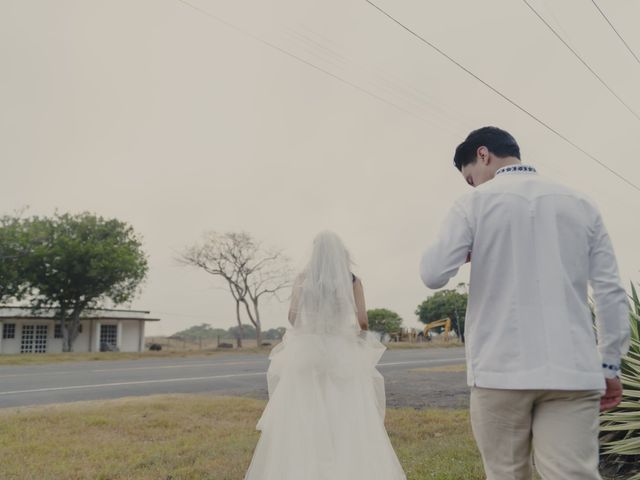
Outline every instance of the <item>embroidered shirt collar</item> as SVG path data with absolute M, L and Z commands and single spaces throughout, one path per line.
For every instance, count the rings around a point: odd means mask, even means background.
M 501 168 L 496 171 L 496 175 L 517 173 L 521 174 L 526 173 L 537 173 L 537 170 L 532 166 L 524 164 L 518 164 L 516 165 L 512 165 L 506 166 Z

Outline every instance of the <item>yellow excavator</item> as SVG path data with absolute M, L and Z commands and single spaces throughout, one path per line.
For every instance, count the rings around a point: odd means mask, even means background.
M 449 341 L 449 333 L 451 329 L 452 322 L 450 318 L 446 318 L 431 322 L 425 325 L 423 332 L 424 338 L 425 340 L 429 338 L 427 333 L 432 329 L 440 327 L 444 327 L 444 341 Z

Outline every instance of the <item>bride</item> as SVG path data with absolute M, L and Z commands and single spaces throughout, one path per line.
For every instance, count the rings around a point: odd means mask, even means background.
M 350 257 L 341 240 L 336 234 L 327 231 L 319 234 L 314 240 L 311 258 L 294 283 L 289 316 L 290 327 L 279 344 L 271 351 L 269 368 L 267 374 L 269 401 L 255 428 L 262 432 L 244 480 L 406 480 L 405 475 L 391 444 L 384 426 L 385 406 L 384 378 L 375 368 L 386 347 L 369 331 L 362 284 L 350 271 Z

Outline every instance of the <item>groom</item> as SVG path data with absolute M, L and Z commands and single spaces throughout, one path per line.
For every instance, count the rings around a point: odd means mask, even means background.
M 509 133 L 493 126 L 472 131 L 456 150 L 453 162 L 473 191 L 457 200 L 448 214 L 437 241 L 422 255 L 421 278 L 430 289 L 442 288 L 464 263 L 471 260 L 471 273 L 465 329 L 468 383 L 471 387 L 470 409 L 472 429 L 482 457 L 488 480 L 530 480 L 532 476 L 532 454 L 538 471 L 545 480 L 601 480 L 598 470 L 598 411 L 614 407 L 621 401 L 622 389 L 618 374 L 620 360 L 629 345 L 628 304 L 620 279 L 612 245 L 596 205 L 586 196 L 539 175 L 533 166 L 521 164 L 519 145 Z M 588 301 L 588 284 L 593 288 L 597 317 L 597 344 Z

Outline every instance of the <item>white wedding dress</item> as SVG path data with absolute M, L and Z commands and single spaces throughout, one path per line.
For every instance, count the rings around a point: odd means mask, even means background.
M 317 308 L 318 297 L 310 300 L 299 281 L 298 287 L 301 306 L 293 328 L 288 329 L 281 343 L 272 349 L 267 373 L 269 400 L 256 428 L 262 432 L 244 480 L 406 480 L 405 475 L 391 444 L 384 425 L 385 409 L 385 394 L 384 379 L 375 367 L 386 348 L 372 332 L 360 330 L 352 310 L 348 319 L 334 304 L 330 309 Z M 315 308 L 304 308 L 315 302 Z

